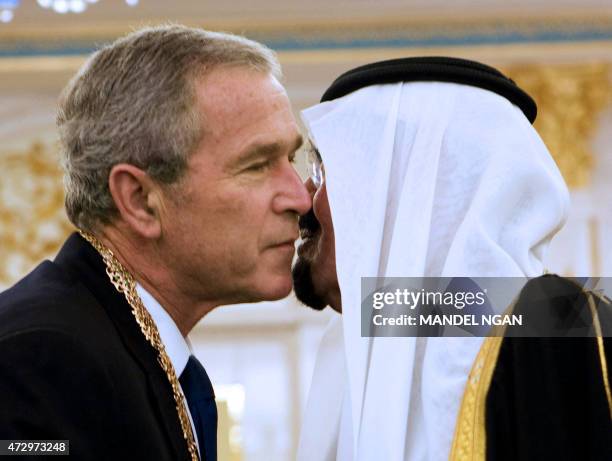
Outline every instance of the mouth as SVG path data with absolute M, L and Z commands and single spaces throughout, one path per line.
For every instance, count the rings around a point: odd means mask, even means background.
M 280 248 L 291 247 L 289 248 L 295 249 L 295 241 L 293 240 L 289 241 L 288 241 L 277 244 L 275 247 Z
M 271 248 L 282 249 L 289 249 L 290 247 L 291 251 L 295 251 L 295 243 L 298 237 L 293 237 L 291 238 L 273 245 L 271 245 Z

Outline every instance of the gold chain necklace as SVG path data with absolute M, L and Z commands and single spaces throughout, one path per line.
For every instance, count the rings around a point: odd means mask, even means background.
M 186 440 L 192 461 L 198 461 L 198 451 L 188 415 L 184 397 L 180 389 L 179 383 L 173 366 L 166 352 L 157 328 L 150 314 L 146 309 L 137 292 L 135 279 L 117 259 L 111 250 L 107 248 L 93 235 L 79 229 L 80 234 L 96 249 L 103 259 L 106 267 L 106 272 L 115 288 L 124 295 L 141 330 L 146 339 L 158 351 L 158 362 L 164 371 L 171 385 L 184 439 Z

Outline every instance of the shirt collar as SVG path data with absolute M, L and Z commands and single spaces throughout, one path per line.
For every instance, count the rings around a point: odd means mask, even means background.
M 150 314 L 158 330 L 161 341 L 174 368 L 177 377 L 179 377 L 185 368 L 191 353 L 192 348 L 188 338 L 183 336 L 176 324 L 168 313 L 151 294 L 144 289 L 141 285 L 137 283 L 136 289 L 142 301 L 144 306 Z

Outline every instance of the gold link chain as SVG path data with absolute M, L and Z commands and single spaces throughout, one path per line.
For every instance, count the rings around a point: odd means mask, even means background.
M 111 250 L 107 248 L 93 235 L 79 229 L 80 234 L 96 249 L 103 259 L 108 277 L 117 290 L 124 295 L 141 330 L 146 339 L 158 352 L 158 362 L 165 373 L 171 385 L 176 406 L 184 438 L 187 444 L 192 461 L 199 461 L 198 452 L 188 415 L 184 397 L 180 389 L 179 382 L 172 364 L 166 352 L 157 328 L 150 314 L 146 309 L 136 289 L 136 283 L 133 277 L 117 259 Z

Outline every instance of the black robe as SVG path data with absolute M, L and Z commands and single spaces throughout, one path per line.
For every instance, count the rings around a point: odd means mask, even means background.
M 605 298 L 593 297 L 602 336 L 598 339 L 593 334 L 594 323 L 586 294 L 578 284 L 551 274 L 530 281 L 522 291 L 513 311 L 517 314 L 532 312 L 537 308 L 557 328 L 568 328 L 572 325 L 580 327 L 571 334 L 580 335 L 591 331 L 590 337 L 535 337 L 529 338 L 513 337 L 513 328 L 509 327 L 501 344 L 486 397 L 485 415 L 486 427 L 486 460 L 557 460 L 589 460 L 612 461 L 612 403 L 610 399 L 610 367 L 612 360 L 612 317 L 612 307 Z M 578 321 L 579 317 L 590 321 Z

